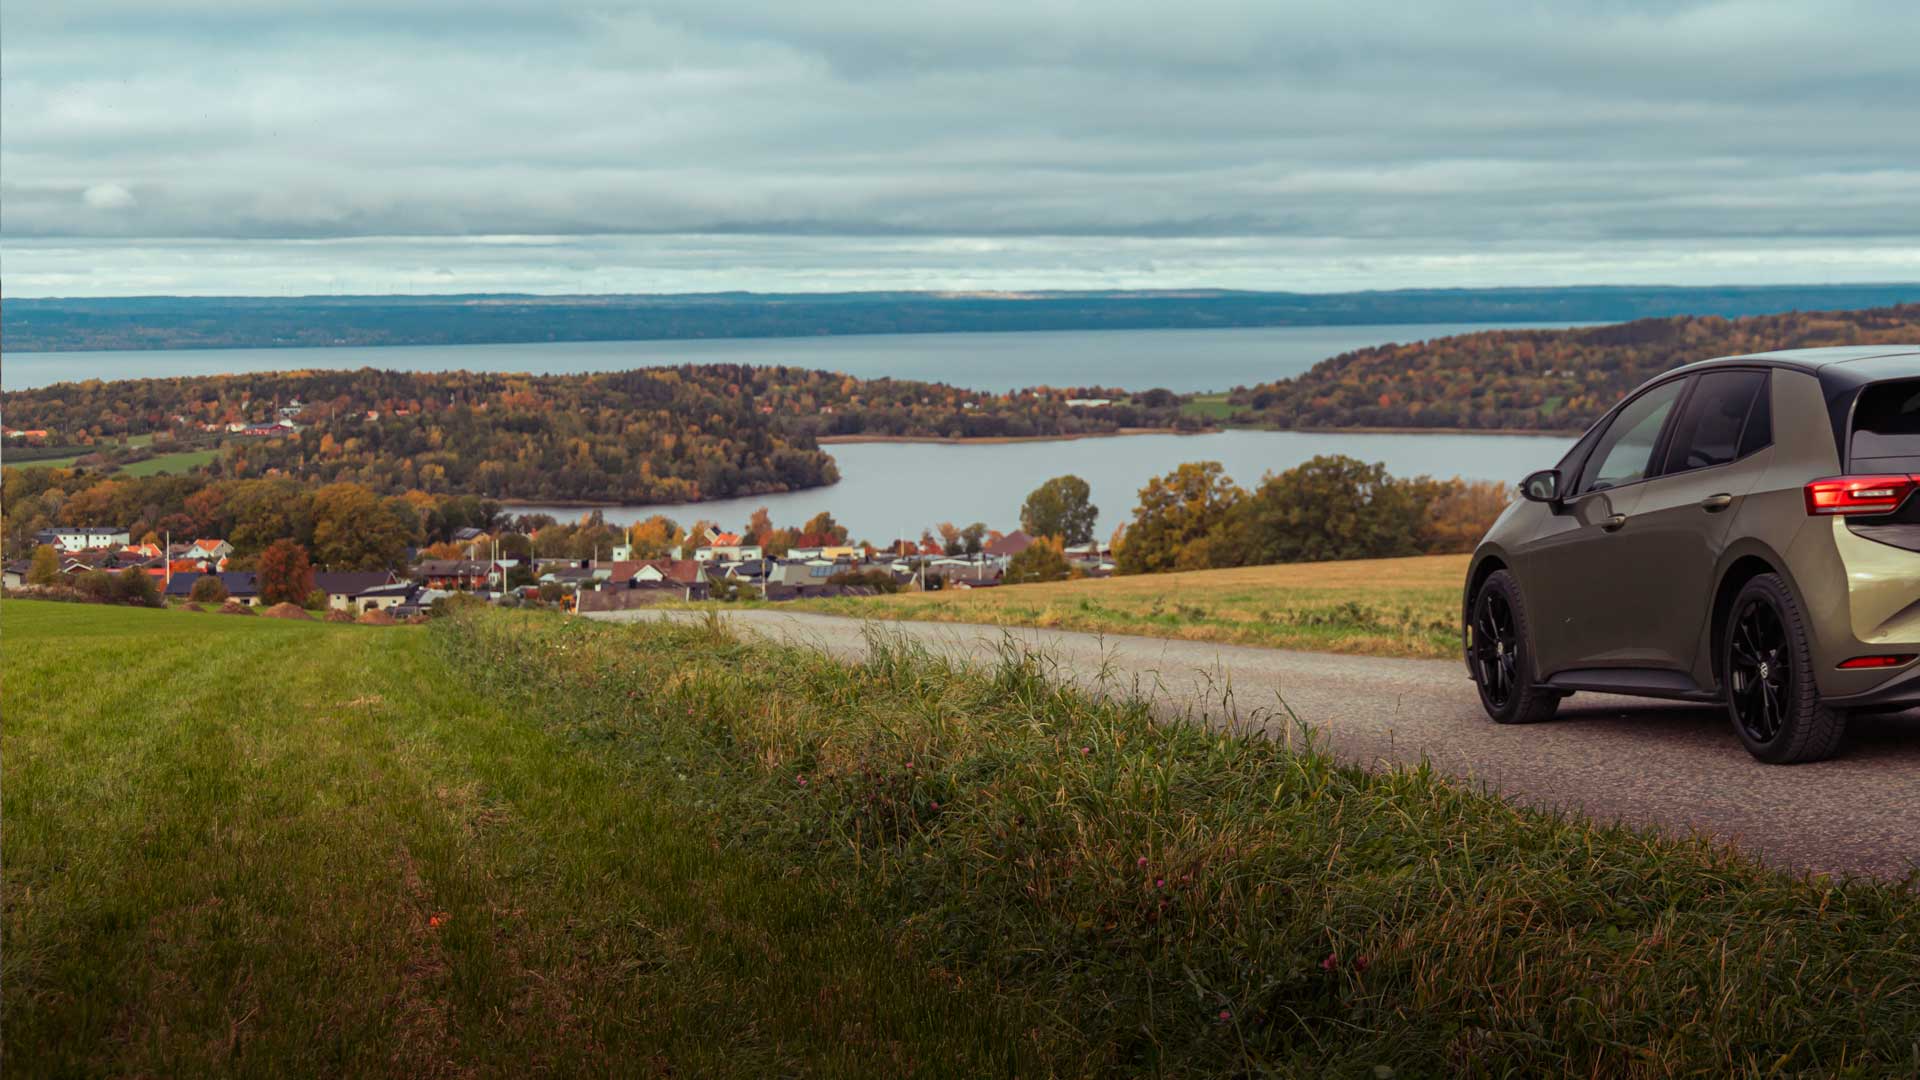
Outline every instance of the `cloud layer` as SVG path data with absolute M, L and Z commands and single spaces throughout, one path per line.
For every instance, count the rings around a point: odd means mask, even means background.
M 1740 280 L 1770 264 L 1767 280 L 1920 279 L 1920 9 L 1908 2 L 1546 5 L 1048 2 L 903 5 L 666 1 L 623 8 L 545 3 L 215 3 L 8 4 L 0 39 L 0 228 L 11 292 L 328 291 L 299 285 L 338 276 L 341 287 L 416 279 L 423 265 L 454 289 L 782 288 L 812 274 L 826 287 L 1214 284 L 1301 288 L 1517 281 L 1545 269 L 1570 280 Z

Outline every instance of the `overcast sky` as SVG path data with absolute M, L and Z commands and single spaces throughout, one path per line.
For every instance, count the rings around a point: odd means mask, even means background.
M 1920 281 L 1920 5 L 1912 1 L 1775 3 L 1265 2 L 695 0 L 625 5 L 494 0 L 198 3 L 4 0 L 0 15 L 0 273 L 10 296 L 215 293 L 1073 288 L 1218 286 L 1312 291 L 1439 285 Z

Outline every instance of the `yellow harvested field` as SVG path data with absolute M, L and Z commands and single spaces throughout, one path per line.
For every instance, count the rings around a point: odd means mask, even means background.
M 798 608 L 868 618 L 969 622 L 1146 635 L 1371 655 L 1433 657 L 1457 655 L 1460 646 L 1459 617 L 1460 592 L 1469 560 L 1465 554 L 1392 559 L 1267 566 L 885 596 L 805 601 Z

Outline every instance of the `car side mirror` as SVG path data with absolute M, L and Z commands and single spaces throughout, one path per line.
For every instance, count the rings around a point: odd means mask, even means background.
M 1545 469 L 1529 474 L 1520 484 L 1521 495 L 1527 500 L 1555 504 L 1561 501 L 1562 494 L 1560 488 L 1561 477 L 1558 469 Z

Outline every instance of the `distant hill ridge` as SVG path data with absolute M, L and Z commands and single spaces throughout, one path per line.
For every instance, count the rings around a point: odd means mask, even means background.
M 1731 319 L 1714 316 L 1681 316 L 1578 329 L 1489 331 L 1356 350 L 1326 360 L 1296 378 L 1235 390 L 1229 399 L 1233 422 L 1271 427 L 1358 427 L 1583 430 L 1636 385 L 1664 371 L 1697 360 L 1771 350 L 1834 345 L 1920 343 L 1920 303 L 1863 310 L 1796 312 Z
M 1303 293 L 1197 289 L 1163 290 L 759 294 L 749 293 L 541 296 L 510 294 L 407 296 L 8 298 L 4 305 L 4 346 L 11 351 L 43 351 L 255 347 L 350 347 L 616 340 L 661 340 L 954 332 L 1155 329 L 1472 322 L 1616 322 L 1677 315 L 1737 317 L 1795 311 L 1881 307 L 1920 300 L 1920 283 L 1692 287 L 1600 286 Z

